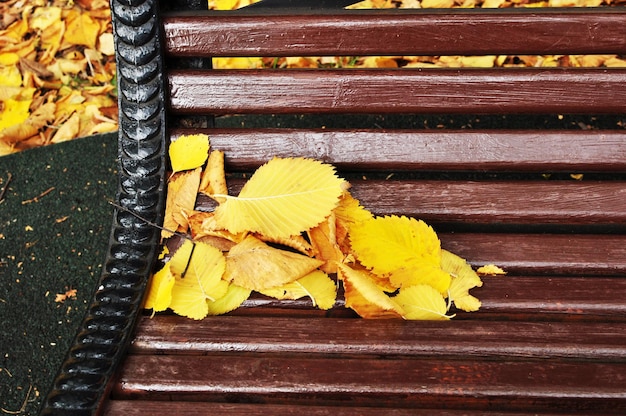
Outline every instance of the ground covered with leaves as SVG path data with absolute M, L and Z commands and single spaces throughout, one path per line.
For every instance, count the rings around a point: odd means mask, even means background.
M 2 104 L 0 115 L 0 155 L 15 151 L 64 141 L 94 134 L 117 130 L 117 120 L 114 53 L 109 4 L 107 0 L 45 1 L 11 0 L 0 4 L 3 19 L 0 23 L 0 98 Z
M 0 156 L 22 150 L 65 141 L 94 134 L 115 131 L 117 127 L 117 98 L 113 40 L 109 4 L 108 0 L 8 0 L 0 4 L 2 19 L 0 23 Z M 474 57 L 440 56 L 348 57 L 221 58 L 214 60 L 215 68 L 243 68 L 360 67 L 407 67 L 581 66 L 585 67 L 612 66 L 626 66 L 624 57 L 613 55 L 569 56 L 484 56 Z M 357 8 L 404 8 L 543 7 L 608 6 L 626 4 L 626 0 L 551 0 L 543 1 L 521 0 L 367 0 L 350 7 Z M 229 10 L 246 6 L 258 0 L 209 0 L 210 9 Z

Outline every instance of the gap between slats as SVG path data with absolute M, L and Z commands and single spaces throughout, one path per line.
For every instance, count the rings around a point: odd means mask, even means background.
M 200 12 L 165 15 L 166 54 L 182 56 L 238 56 L 369 55 L 415 55 L 584 54 L 622 53 L 626 52 L 626 11 L 615 8 L 577 10 L 560 9 L 475 10 L 447 10 L 443 13 L 436 10 L 395 10 L 357 11 L 308 14 L 304 15 L 267 13 L 262 16 L 245 16 L 245 9 L 234 13 L 214 12 Z

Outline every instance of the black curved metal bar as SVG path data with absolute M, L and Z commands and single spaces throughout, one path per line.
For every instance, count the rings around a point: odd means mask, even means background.
M 158 15 L 158 0 L 111 0 L 112 16 L 117 55 L 119 122 L 118 152 L 120 163 L 117 203 L 122 208 L 115 211 L 107 257 L 92 301 L 72 346 L 67 355 L 41 408 L 41 415 L 96 415 L 108 390 L 112 376 L 129 343 L 158 246 L 160 231 L 147 222 L 161 224 L 165 194 L 164 189 L 166 144 L 165 105 L 167 92 L 164 78 L 163 65 L 161 24 Z

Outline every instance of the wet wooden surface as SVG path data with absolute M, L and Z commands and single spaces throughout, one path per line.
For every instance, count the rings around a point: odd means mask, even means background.
M 523 13 L 513 9 L 497 10 L 402 10 L 369 12 L 361 10 L 350 14 L 286 15 L 267 13 L 261 18 L 221 12 L 205 12 L 202 21 L 197 18 L 201 13 L 172 15 L 164 20 L 167 53 L 172 55 L 207 56 L 240 56 L 365 55 L 456 55 L 613 53 L 626 51 L 626 13 L 621 9 L 604 8 L 595 10 L 555 9 L 527 11 Z
M 225 151 L 230 191 L 236 194 L 247 174 L 274 156 L 306 156 L 335 164 L 352 182 L 351 192 L 368 208 L 379 215 L 400 214 L 419 217 L 436 226 L 443 247 L 464 257 L 475 267 L 493 262 L 507 270 L 507 276 L 484 276 L 484 286 L 471 290 L 483 303 L 479 312 L 458 312 L 451 322 L 368 321 L 359 319 L 343 307 L 342 297 L 330 311 L 314 310 L 308 300 L 278 301 L 255 295 L 231 315 L 195 321 L 166 314 L 141 317 L 131 349 L 104 411 L 106 415 L 224 414 L 399 415 L 483 415 L 626 414 L 626 133 L 622 130 L 542 130 L 537 128 L 478 130 L 403 130 L 286 128 L 195 130 L 210 134 L 212 147 Z M 624 113 L 626 69 L 479 69 L 196 71 L 172 70 L 169 75 L 172 114 L 434 113 L 469 114 Z M 289 56 L 397 54 L 510 54 L 626 53 L 626 13 L 623 8 L 595 10 L 435 11 L 303 15 L 267 14 L 261 18 L 225 13 L 165 16 L 166 50 L 170 56 Z M 210 200 L 198 198 L 198 209 L 211 210 Z M 569 173 L 584 173 L 582 182 L 568 178 Z M 560 172 L 559 180 L 548 180 L 544 174 Z M 192 130 L 172 130 L 172 139 Z
M 626 82 L 626 69 L 532 68 L 497 70 L 473 69 L 461 71 L 453 68 L 436 69 L 435 68 L 393 70 L 377 69 L 324 70 L 322 77 L 318 72 L 307 70 L 270 71 L 256 70 L 185 71 L 172 71 L 169 77 L 170 107 L 173 112 L 187 114 L 211 113 L 216 114 L 261 113 L 368 113 L 513 114 L 573 113 L 578 114 L 622 113 L 626 102 L 626 92 L 622 87 Z
M 255 128 L 190 130 L 180 129 L 172 130 L 172 138 L 200 131 L 210 135 L 212 145 L 224 151 L 229 168 L 233 170 L 251 170 L 275 156 L 284 157 L 295 155 L 314 158 L 333 164 L 341 169 L 364 172 L 376 170 L 392 172 L 403 171 L 446 171 L 565 172 L 612 172 L 626 171 L 626 132 L 620 129 L 612 130 L 540 130 L 529 127 L 525 130 L 497 129 L 486 130 L 470 129 L 459 130 L 441 129 L 401 129 L 395 130 L 349 129 L 303 129 Z

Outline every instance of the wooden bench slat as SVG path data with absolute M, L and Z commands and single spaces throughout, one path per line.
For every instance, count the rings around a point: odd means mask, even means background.
M 440 233 L 442 247 L 459 255 L 477 266 L 494 263 L 513 274 L 550 275 L 556 274 L 567 275 L 602 275 L 623 276 L 626 271 L 626 235 L 564 234 L 469 233 Z
M 484 226 L 484 231 L 505 225 L 524 225 L 536 228 L 543 227 L 543 232 L 547 231 L 546 226 L 565 226 L 586 225 L 587 231 L 606 232 L 609 228 L 613 232 L 626 228 L 626 182 L 620 181 L 519 181 L 406 180 L 350 179 L 352 195 L 365 207 L 377 215 L 405 215 L 420 218 L 436 227 L 479 225 Z M 200 194 L 196 203 L 198 210 L 211 210 L 216 204 L 208 197 Z M 242 179 L 230 179 L 229 184 L 229 194 L 237 195 L 246 182 Z
M 513 359 L 546 358 L 575 360 L 594 359 L 612 362 L 626 361 L 626 331 L 618 332 L 616 328 L 626 329 L 626 321 L 620 324 L 571 322 L 518 322 L 513 325 L 505 321 L 494 321 L 408 322 L 396 320 L 375 320 L 367 323 L 360 319 L 322 319 L 251 316 L 233 316 L 210 318 L 197 323 L 173 315 L 154 318 L 142 317 L 130 353 L 155 355 L 163 354 L 205 355 L 211 353 L 224 353 L 285 354 L 306 353 L 315 355 L 419 357 L 459 357 L 488 360 L 506 357 Z
M 589 224 L 594 225 L 607 224 L 626 225 L 626 182 L 591 182 L 555 181 L 546 183 L 537 181 L 434 181 L 422 180 L 416 181 L 370 180 L 360 182 L 352 181 L 352 193 L 363 205 L 379 215 L 412 215 L 433 223 L 460 224 L 527 224 L 535 226 L 544 226 L 548 224 Z
M 519 322 L 525 321 L 582 322 L 626 322 L 626 303 L 615 293 L 622 293 L 626 288 L 626 283 L 620 278 L 543 276 L 527 276 L 509 275 L 505 277 L 483 276 L 484 287 L 473 289 L 472 293 L 480 299 L 482 304 L 479 312 L 468 313 L 456 311 L 456 320 L 499 320 Z M 331 311 L 321 311 L 312 308 L 311 301 L 305 298 L 293 301 L 277 300 L 254 294 L 237 310 L 231 313 L 239 316 L 258 317 L 256 316 L 323 318 L 327 317 L 344 318 L 354 318 L 355 314 L 344 308 L 344 301 L 340 290 L 336 306 Z
M 461 71 L 454 69 L 404 69 L 400 70 L 368 69 L 323 70 L 322 74 L 308 70 L 270 70 L 170 71 L 168 78 L 172 112 L 181 114 L 294 113 L 377 113 L 508 114 L 586 113 L 622 113 L 626 103 L 626 69 L 526 68 L 497 70 L 479 69 Z
M 407 409 L 396 408 L 356 407 L 285 405 L 263 404 L 228 404 L 224 403 L 155 401 L 141 400 L 137 401 L 109 400 L 104 411 L 104 416 L 116 416 L 120 415 L 133 416 L 211 415 L 238 416 L 262 415 L 283 416 L 379 416 L 383 413 L 390 416 L 536 416 L 537 412 L 504 412 L 485 410 L 476 411 L 466 410 L 434 409 L 419 409 L 415 408 Z M 542 416 L 562 416 L 562 413 L 541 413 Z M 598 415 L 597 411 L 588 413 L 576 413 L 580 416 Z
M 358 55 L 481 55 L 504 54 L 574 54 L 613 53 L 626 51 L 626 13 L 620 10 L 607 8 L 599 10 L 499 10 L 495 13 L 488 10 L 411 11 L 407 10 L 379 12 L 355 11 L 348 13 L 326 13 L 302 15 L 264 15 L 262 19 L 226 13 L 211 12 L 164 16 L 167 54 L 187 56 L 247 56 Z
M 481 300 L 482 305 L 479 313 L 473 313 L 468 316 L 459 313 L 458 318 L 465 319 L 482 319 L 535 320 L 545 321 L 570 320 L 580 322 L 584 320 L 599 322 L 624 322 L 626 317 L 626 302 L 615 293 L 626 293 L 626 283 L 623 278 L 573 277 L 541 277 L 512 276 L 508 277 L 483 277 L 484 286 L 471 292 Z M 511 328 L 518 327 L 516 322 Z M 613 326 L 614 330 L 620 327 Z
M 454 170 L 503 171 L 575 172 L 614 171 L 626 172 L 626 132 L 618 130 L 541 130 L 378 130 L 248 129 L 212 129 L 200 130 L 210 136 L 212 148 L 224 151 L 230 169 L 246 170 L 258 167 L 275 156 L 286 157 L 295 155 L 319 159 L 348 170 L 425 170 L 450 171 Z M 176 138 L 183 134 L 197 134 L 198 130 L 174 130 L 171 137 Z
M 587 410 L 603 411 L 609 414 L 622 414 L 626 409 L 626 362 L 571 362 L 550 358 L 549 362 L 542 360 L 502 360 L 496 361 L 478 360 L 366 358 L 312 358 L 306 354 L 284 355 L 217 354 L 205 356 L 177 356 L 129 355 L 113 393 L 114 398 L 131 397 L 149 399 L 163 399 L 229 401 L 306 404 L 339 404 L 349 402 L 352 406 L 431 407 L 444 405 L 449 408 L 515 410 Z

